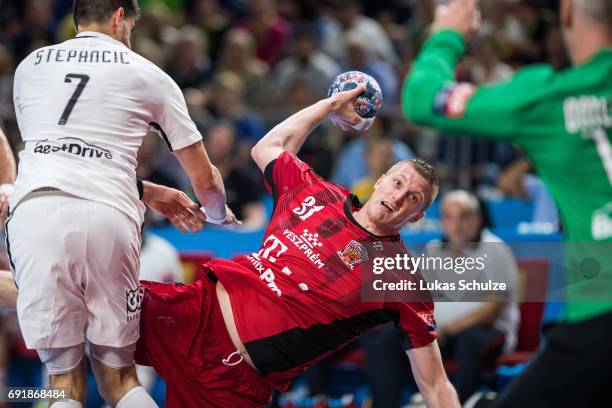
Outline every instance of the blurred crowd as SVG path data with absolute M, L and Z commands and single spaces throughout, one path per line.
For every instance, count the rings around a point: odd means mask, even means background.
M 325 96 L 328 86 L 336 75 L 346 70 L 359 70 L 376 77 L 383 91 L 384 105 L 373 127 L 365 133 L 354 132 L 344 133 L 327 123 L 314 131 L 300 153 L 302 159 L 312 165 L 319 174 L 351 189 L 363 200 L 368 198 L 374 182 L 391 162 L 416 156 L 431 161 L 442 175 L 442 191 L 460 188 L 475 191 L 486 198 L 502 194 L 529 198 L 529 164 L 522 163 L 520 153 L 504 143 L 445 138 L 430 130 L 417 128 L 404 119 L 399 105 L 402 83 L 420 46 L 427 37 L 436 0 L 383 0 L 374 2 L 346 0 L 141 0 L 142 16 L 133 35 L 133 49 L 164 69 L 183 89 L 191 115 L 205 137 L 207 150 L 225 179 L 229 203 L 236 214 L 244 220 L 246 229 L 261 229 L 266 219 L 265 208 L 261 203 L 262 181 L 249 156 L 250 147 L 280 120 Z M 555 0 L 482 0 L 483 26 L 457 71 L 457 79 L 479 83 L 503 81 L 524 64 L 546 62 L 560 69 L 569 64 L 556 23 Z M 12 102 L 12 75 L 18 63 L 34 49 L 70 38 L 75 34 L 71 13 L 72 0 L 0 0 L 0 126 L 4 126 L 15 153 L 21 148 Z M 156 136 L 151 135 L 141 151 L 139 176 L 188 191 L 189 186 L 177 163 Z

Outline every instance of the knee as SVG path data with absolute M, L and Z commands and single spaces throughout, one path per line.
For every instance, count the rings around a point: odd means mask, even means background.
M 80 363 L 84 355 L 83 347 L 81 344 L 62 348 L 53 348 L 36 350 L 41 361 L 45 367 L 49 375 L 59 375 L 66 374 L 74 370 Z

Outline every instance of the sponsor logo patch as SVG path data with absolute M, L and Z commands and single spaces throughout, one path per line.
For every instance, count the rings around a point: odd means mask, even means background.
M 139 287 L 133 290 L 126 290 L 126 301 L 127 321 L 129 322 L 140 317 L 141 306 L 143 297 L 144 295 L 144 291 L 142 287 Z
M 49 141 L 48 139 L 38 141 L 35 146 L 34 153 L 43 154 L 47 154 L 59 152 L 59 151 L 85 158 L 99 159 L 104 158 L 109 160 L 113 159 L 112 153 L 108 150 L 88 143 L 78 138 L 66 137 Z
M 419 318 L 425 322 L 427 327 L 429 331 L 435 331 L 437 327 L 433 314 L 434 313 L 425 313 L 421 312 L 419 313 L 418 314 Z
M 282 234 L 290 240 L 295 246 L 299 250 L 319 269 L 323 268 L 325 265 L 321 260 L 321 255 L 318 251 L 318 248 L 322 247 L 323 243 L 319 241 L 319 235 L 316 233 L 311 233 L 308 229 L 304 229 L 302 234 L 298 235 L 287 228 Z
M 340 258 L 343 262 L 349 269 L 353 270 L 354 266 L 362 263 L 368 260 L 369 258 L 367 250 L 364 245 L 352 239 L 347 245 L 343 251 L 338 251 L 337 253 Z
M 372 244 L 373 248 L 377 251 L 383 251 L 384 247 L 382 241 L 374 241 Z

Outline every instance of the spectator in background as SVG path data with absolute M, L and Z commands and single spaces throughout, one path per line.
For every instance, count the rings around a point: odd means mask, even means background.
M 558 211 L 553 199 L 546 187 L 539 177 L 532 173 L 532 166 L 526 157 L 520 157 L 506 168 L 499 176 L 497 182 L 498 187 L 504 195 L 531 201 L 534 205 L 532 223 L 537 224 L 546 224 L 550 231 L 558 231 L 559 223 Z
M 323 27 L 321 49 L 338 60 L 346 60 L 350 51 L 346 50 L 347 45 L 342 39 L 345 33 L 351 30 L 367 41 L 370 48 L 369 53 L 386 61 L 395 67 L 399 67 L 399 59 L 388 36 L 379 23 L 375 20 L 362 14 L 359 3 L 351 0 L 327 0 L 326 3 L 329 7 L 329 17 L 325 19 L 325 23 Z
M 334 59 L 323 53 L 317 48 L 313 32 L 309 25 L 303 24 L 294 29 L 293 38 L 289 48 L 290 50 L 290 55 L 279 62 L 275 68 L 274 73 L 275 89 L 280 90 L 284 90 L 288 88 L 290 82 L 299 75 L 313 90 L 317 99 L 325 96 L 330 83 L 340 72 L 340 66 Z M 282 100 L 282 94 L 280 91 L 276 98 Z
M 235 142 L 234 130 L 229 122 L 219 122 L 206 129 L 206 148 L 211 161 L 218 168 L 221 173 L 225 187 L 227 204 L 237 217 L 242 220 L 241 230 L 254 230 L 262 228 L 266 221 L 266 211 L 261 199 L 263 194 L 260 180 L 256 179 L 247 171 L 243 168 L 239 167 L 234 154 Z
M 438 326 L 438 338 L 440 342 L 443 358 L 454 358 L 457 364 L 457 371 L 453 382 L 462 403 L 475 392 L 482 379 L 482 372 L 493 363 L 502 352 L 509 352 L 515 348 L 520 317 L 517 301 L 517 290 L 518 270 L 515 259 L 510 249 L 500 239 L 485 228 L 486 215 L 478 199 L 472 194 L 462 190 L 456 190 L 444 195 L 441 204 L 441 221 L 444 237 L 442 241 L 433 241 L 428 244 L 425 252 L 427 257 L 484 257 L 486 261 L 484 273 L 491 277 L 495 276 L 495 282 L 507 282 L 507 295 L 493 298 L 489 301 L 469 302 L 459 301 L 435 302 L 435 315 Z
M 400 55 L 402 54 L 401 50 L 404 48 L 406 43 L 409 42 L 409 34 L 406 28 L 406 21 L 411 13 L 410 5 L 400 2 L 386 3 L 381 4 L 378 2 L 370 2 L 364 4 L 364 7 L 370 6 L 375 7 L 379 5 L 379 9 L 374 11 L 374 16 L 376 20 L 381 26 L 389 38 L 396 53 Z
M 24 20 L 25 24 L 21 25 L 20 29 L 14 37 L 14 49 L 16 61 L 20 61 L 28 55 L 31 51 L 54 42 L 55 40 L 54 25 L 51 0 L 25 0 L 22 11 L 24 14 Z
M 166 51 L 180 33 L 181 24 L 173 18 L 174 14 L 170 14 L 159 8 L 152 8 L 143 13 L 135 30 L 134 35 L 134 45 L 137 45 L 139 41 L 144 38 L 150 40 Z
M 21 10 L 25 4 L 20 0 L 2 0 L 0 10 L 0 42 L 8 46 L 13 52 L 13 38 L 20 28 L 21 24 L 20 18 Z
M 274 0 L 250 0 L 248 3 L 248 15 L 237 25 L 253 34 L 256 43 L 257 57 L 272 67 L 279 59 L 283 48 L 290 37 L 291 30 L 291 26 L 276 12 Z
M 347 142 L 338 155 L 332 175 L 333 182 L 349 188 L 358 181 L 368 176 L 368 168 L 365 160 L 367 148 L 367 141 L 389 133 L 391 129 L 391 118 L 380 112 L 372 126 L 368 131 L 360 133 L 359 137 Z M 410 159 L 414 157 L 413 153 L 407 145 L 398 140 L 393 140 L 393 162 Z
M 507 47 L 510 59 L 515 63 L 532 63 L 538 60 L 540 56 L 540 50 L 538 42 L 541 39 L 543 26 L 542 16 L 529 1 L 521 1 L 507 0 L 499 1 L 493 0 L 483 1 L 482 8 L 482 13 L 486 20 L 484 27 L 485 31 L 495 32 L 497 36 L 504 44 Z
M 375 183 L 380 177 L 384 175 L 386 170 L 393 164 L 393 149 L 392 140 L 382 137 L 369 140 L 367 146 L 366 160 L 369 171 L 368 176 L 358 181 L 351 186 L 351 191 L 363 202 L 367 201 L 373 192 Z
M 255 112 L 250 111 L 244 104 L 243 99 L 245 83 L 243 78 L 234 72 L 228 71 L 223 71 L 216 74 L 211 90 L 207 108 L 212 115 L 217 120 L 226 120 L 231 122 L 236 129 L 239 140 L 245 140 L 253 144 L 262 137 L 265 131 L 261 117 Z
M 499 41 L 493 34 L 486 34 L 478 37 L 472 50 L 472 56 L 470 66 L 470 75 L 473 81 L 480 84 L 488 84 L 500 82 L 512 76 L 514 72 L 512 68 L 501 60 L 501 51 Z
M 316 88 L 309 83 L 308 78 L 298 73 L 288 79 L 285 87 L 277 89 L 278 94 L 275 104 L 268 109 L 266 120 L 267 128 L 272 128 L 285 118 L 314 103 L 318 98 Z M 329 122 L 324 122 L 314 129 L 312 133 L 301 148 L 298 157 L 312 167 L 320 175 L 326 179 L 330 176 L 335 157 L 334 153 L 341 142 L 341 134 L 335 131 Z
M 187 17 L 190 23 L 200 28 L 206 38 L 209 45 L 208 54 L 213 64 L 216 64 L 218 55 L 221 49 L 222 39 L 224 35 L 229 28 L 231 22 L 219 3 L 219 0 L 192 0 L 187 9 Z
M 269 68 L 267 63 L 258 59 L 257 60 L 255 40 L 251 33 L 243 29 L 237 28 L 227 32 L 223 38 L 216 67 L 216 72 L 230 72 L 240 77 L 244 83 L 243 100 L 246 106 L 253 108 L 259 108 L 266 103 L 266 95 L 265 95 L 267 79 Z
M 206 52 L 206 45 L 204 40 L 200 33 L 199 29 L 193 26 L 185 26 L 181 30 L 177 39 L 169 53 L 166 65 L 167 71 L 181 89 L 190 88 L 197 88 L 202 86 L 210 79 L 211 73 L 211 64 Z
M 282 0 L 276 2 L 276 9 L 281 16 L 293 26 L 302 24 L 306 22 L 313 23 L 316 27 L 320 12 L 320 1 L 314 2 L 310 0 Z
M 165 66 L 166 61 L 164 61 L 164 53 L 162 47 L 150 38 L 146 37 L 143 37 L 138 39 L 134 46 L 134 50 L 145 58 L 159 66 Z
M 560 27 L 557 25 L 551 25 L 546 28 L 546 33 L 544 37 L 543 50 L 544 56 L 548 64 L 557 69 L 563 69 L 569 67 L 571 64 L 568 54 L 564 45 L 562 33 Z
M 13 58 L 8 48 L 1 43 L 0 44 L 0 121 L 14 118 L 15 114 L 12 106 L 13 84 L 13 75 L 15 67 Z
M 180 10 L 185 2 L 184 0 L 139 0 L 140 7 L 145 11 L 154 8 L 162 8 L 166 12 L 176 12 Z
M 167 174 L 158 167 L 158 162 L 163 160 L 164 156 L 171 156 L 168 154 L 164 154 L 161 145 L 160 139 L 155 133 L 149 133 L 144 138 L 137 155 L 138 165 L 136 169 L 136 174 L 139 178 L 169 187 L 180 189 L 181 185 L 180 181 L 171 175 Z
M 396 73 L 390 63 L 372 53 L 371 44 L 371 40 L 364 36 L 356 30 L 352 29 L 344 33 L 344 41 L 346 48 L 346 56 L 342 63 L 344 63 L 343 70 L 358 70 L 370 75 L 375 78 L 380 85 L 382 92 L 384 102 L 387 107 L 398 103 L 397 97 L 399 89 L 399 80 Z

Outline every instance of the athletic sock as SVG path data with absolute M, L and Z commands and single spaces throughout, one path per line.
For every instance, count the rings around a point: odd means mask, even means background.
M 159 408 L 155 401 L 151 397 L 142 386 L 138 386 L 128 391 L 119 401 L 116 406 L 116 408 Z

